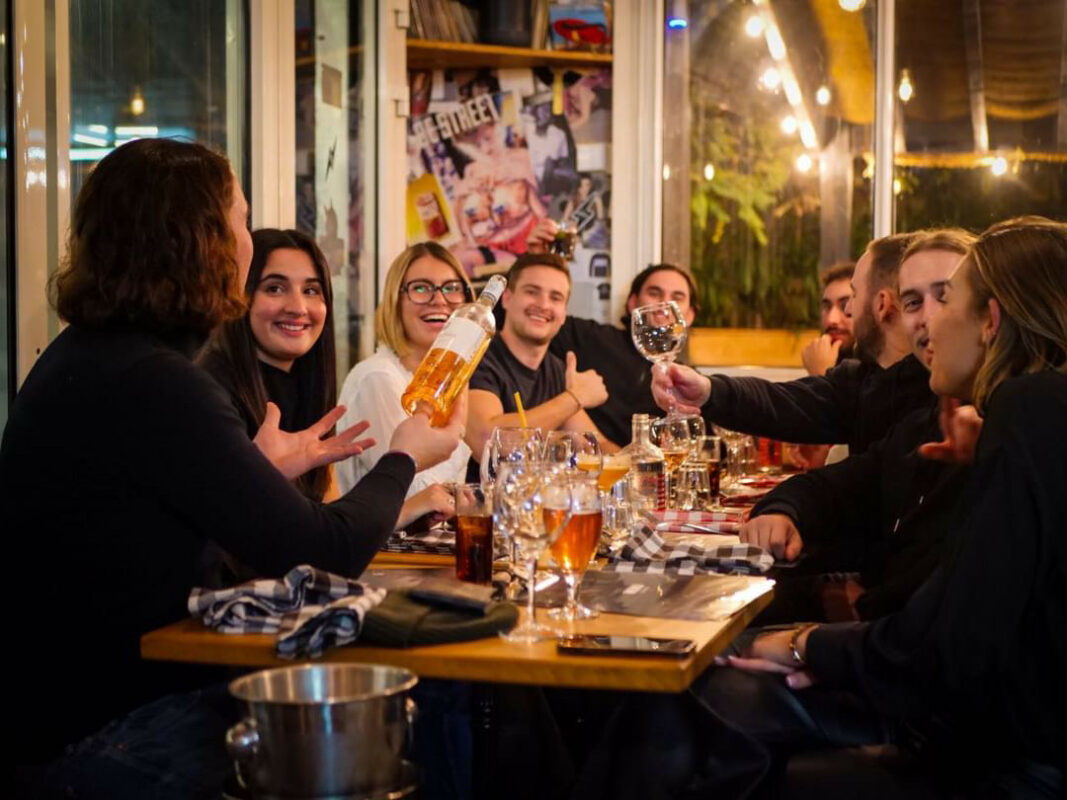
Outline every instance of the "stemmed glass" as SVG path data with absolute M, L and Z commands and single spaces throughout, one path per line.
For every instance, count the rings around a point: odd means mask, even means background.
M 546 547 L 557 539 L 572 517 L 572 503 L 570 482 L 566 475 L 546 468 L 541 462 L 513 462 L 503 464 L 498 475 L 494 497 L 494 524 L 499 523 L 527 558 L 527 619 L 519 626 L 501 636 L 509 642 L 530 643 L 552 638 L 555 634 L 552 629 L 535 621 L 535 598 L 537 578 L 537 562 Z
M 680 466 L 691 454 L 694 443 L 704 428 L 702 419 L 691 415 L 670 415 L 652 422 L 650 430 L 652 441 L 663 451 L 667 484 L 666 488 L 667 506 L 671 506 L 672 490 L 676 482 L 675 476 Z M 699 421 L 700 425 L 696 426 L 695 421 Z
M 543 458 L 548 466 L 570 472 L 580 471 L 596 479 L 602 472 L 604 460 L 598 440 L 594 434 L 587 432 L 556 430 L 548 433 L 544 442 Z
M 637 307 L 631 313 L 631 335 L 636 348 L 644 357 L 653 363 L 653 368 L 660 364 L 664 370 L 673 362 L 685 344 L 687 333 L 687 322 L 674 300 Z M 675 414 L 673 403 L 669 415 Z
M 551 618 L 559 620 L 577 620 L 598 617 L 600 613 L 578 603 L 578 593 L 582 579 L 597 549 L 601 534 L 603 518 L 601 494 L 595 479 L 583 474 L 571 474 L 567 477 L 570 495 L 570 516 L 562 531 L 551 545 L 550 551 L 563 576 L 567 590 L 566 605 L 548 612 Z M 546 511 L 546 524 L 560 519 L 563 511 Z
M 543 432 L 538 428 L 510 427 L 495 427 L 484 448 L 480 465 L 480 479 L 483 487 L 489 487 L 494 485 L 502 465 L 540 461 L 544 444 Z M 494 537 L 507 545 L 509 568 L 512 575 L 521 575 L 519 555 L 514 541 L 508 538 L 500 524 L 494 522 Z M 516 590 L 516 584 L 509 584 L 508 591 L 509 598 Z

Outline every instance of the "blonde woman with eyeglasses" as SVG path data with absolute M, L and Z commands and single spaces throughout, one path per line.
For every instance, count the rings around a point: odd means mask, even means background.
M 349 373 L 342 386 L 339 402 L 348 409 L 338 426 L 343 430 L 349 417 L 370 421 L 369 432 L 379 443 L 356 456 L 336 464 L 336 477 L 342 493 L 356 484 L 386 451 L 391 431 L 407 417 L 400 404 L 400 397 L 439 332 L 455 308 L 471 300 L 473 293 L 462 266 L 448 250 L 433 242 L 411 245 L 392 262 L 385 280 L 384 295 L 374 317 L 378 348 L 375 354 L 357 364 Z M 462 442 L 448 460 L 416 474 L 408 493 L 409 501 L 400 519 L 410 519 L 416 511 L 445 513 L 439 503 L 447 503 L 447 492 L 436 483 L 463 482 L 471 450 Z M 414 509 L 408 508 L 417 496 L 423 501 Z

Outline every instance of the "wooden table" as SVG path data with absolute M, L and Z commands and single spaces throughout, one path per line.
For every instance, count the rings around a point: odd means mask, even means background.
M 684 690 L 772 599 L 771 581 L 754 585 L 753 596 L 741 611 L 724 621 L 698 621 L 630 616 L 604 613 L 598 618 L 569 624 L 542 619 L 562 632 L 607 633 L 693 639 L 696 643 L 696 653 L 686 658 L 558 655 L 554 640 L 527 645 L 510 644 L 497 637 L 468 642 L 406 648 L 388 648 L 358 644 L 333 649 L 317 660 L 327 662 L 380 663 L 408 668 L 422 677 L 465 680 L 477 682 L 676 693 Z M 274 652 L 275 636 L 255 634 L 228 635 L 206 629 L 199 620 L 187 619 L 146 634 L 141 638 L 141 654 L 144 659 L 250 667 L 278 666 L 294 663 L 277 658 Z M 538 609 L 539 620 L 546 610 Z

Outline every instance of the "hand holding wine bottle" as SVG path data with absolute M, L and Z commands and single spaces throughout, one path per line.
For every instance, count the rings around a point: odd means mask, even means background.
M 441 427 L 433 427 L 429 418 L 425 413 L 417 412 L 400 423 L 394 431 L 390 443 L 389 451 L 398 451 L 407 453 L 414 459 L 417 471 L 421 471 L 444 461 L 452 454 L 464 434 L 467 417 L 468 391 L 464 388 L 459 394 L 452 408 L 447 423 Z

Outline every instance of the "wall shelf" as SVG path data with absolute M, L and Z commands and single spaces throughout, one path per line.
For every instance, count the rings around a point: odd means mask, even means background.
M 527 48 L 414 39 L 407 39 L 407 57 L 409 69 L 475 68 L 484 67 L 507 68 L 530 68 L 542 66 L 552 66 L 588 68 L 608 66 L 612 64 L 612 54 L 551 50 L 538 50 Z

